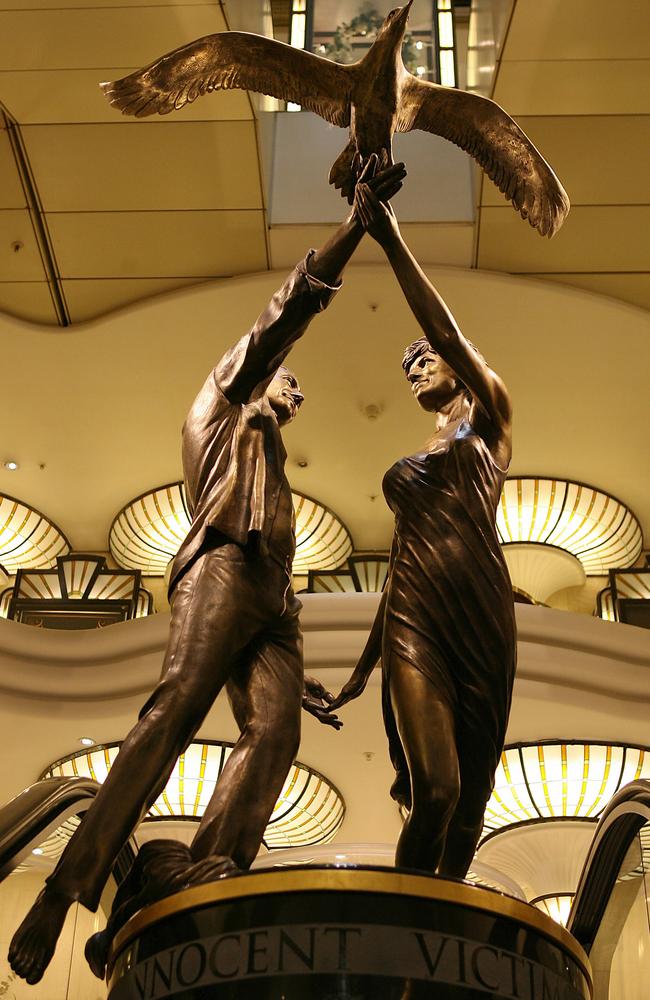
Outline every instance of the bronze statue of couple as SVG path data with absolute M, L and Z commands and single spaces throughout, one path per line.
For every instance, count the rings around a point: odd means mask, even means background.
M 511 586 L 495 527 L 496 510 L 511 454 L 511 403 L 503 382 L 458 328 L 455 319 L 406 246 L 390 203 L 406 176 L 402 163 L 381 170 L 377 155 L 367 158 L 355 191 L 352 211 L 328 242 L 297 265 L 249 331 L 217 362 L 193 403 L 182 431 L 183 466 L 192 527 L 173 563 L 170 581 L 171 624 L 161 678 L 124 743 L 103 785 L 10 945 L 12 969 L 30 983 L 39 981 L 52 956 L 69 907 L 76 901 L 95 911 L 118 854 L 163 789 L 177 759 L 196 734 L 221 689 L 225 687 L 240 734 L 190 847 L 165 839 L 145 844 L 117 894 L 107 929 L 89 940 L 86 953 L 94 973 L 103 978 L 110 940 L 127 918 L 143 905 L 168 894 L 250 866 L 299 745 L 301 707 L 337 729 L 341 724 L 334 711 L 360 695 L 381 657 L 384 719 L 396 777 L 391 794 L 408 811 L 396 851 L 396 865 L 463 878 L 475 851 L 505 734 L 515 666 L 515 627 Z M 431 439 L 387 470 L 382 488 L 395 517 L 390 571 L 368 642 L 351 677 L 336 699 L 303 671 L 299 603 L 292 590 L 293 518 L 281 428 L 297 417 L 303 398 L 296 376 L 283 364 L 293 345 L 339 289 L 342 272 L 366 232 L 381 245 L 424 335 L 407 348 L 402 363 L 415 402 L 433 415 Z

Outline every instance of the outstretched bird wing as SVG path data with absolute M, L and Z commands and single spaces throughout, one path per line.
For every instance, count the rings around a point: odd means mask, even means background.
M 474 157 L 499 189 L 529 223 L 543 235 L 552 236 L 561 226 L 570 208 L 569 198 L 554 172 L 527 136 L 501 107 L 487 98 L 423 81 L 411 75 L 402 92 L 398 130 L 404 132 L 414 129 L 424 130 L 441 136 L 451 141 Z
M 344 127 L 350 123 L 350 95 L 354 70 L 278 41 L 249 33 L 231 31 L 206 36 L 166 54 L 148 66 L 120 80 L 100 84 L 110 103 L 124 113 L 142 117 L 154 114 L 166 114 L 180 108 L 206 93 L 220 89 L 244 89 L 300 104 L 333 124 Z

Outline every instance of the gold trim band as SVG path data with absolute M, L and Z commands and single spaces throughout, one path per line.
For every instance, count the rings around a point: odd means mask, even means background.
M 224 877 L 216 881 L 186 889 L 138 911 L 123 927 L 114 940 L 109 960 L 111 969 L 118 954 L 136 937 L 154 924 L 166 918 L 186 911 L 241 898 L 274 894 L 319 891 L 384 893 L 452 903 L 511 919 L 535 930 L 569 953 L 584 974 L 593 994 L 593 981 L 588 957 L 578 941 L 563 927 L 540 910 L 517 899 L 468 883 L 431 876 L 405 873 L 389 869 L 385 870 L 334 867 L 273 870 Z

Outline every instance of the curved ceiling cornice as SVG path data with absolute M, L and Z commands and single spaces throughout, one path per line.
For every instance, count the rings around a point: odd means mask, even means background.
M 19 569 L 49 569 L 56 566 L 57 557 L 67 555 L 71 549 L 67 539 L 57 526 L 44 515 L 27 504 L 7 495 L 0 494 L 0 570 L 4 570 L 7 575 L 14 575 Z
M 557 547 L 579 558 L 587 575 L 606 575 L 609 569 L 622 568 L 633 565 L 643 549 L 643 535 L 637 518 L 620 500 L 589 485 L 568 481 L 535 477 L 514 477 L 506 480 L 497 513 L 497 529 L 502 543 L 530 543 Z
M 168 636 L 169 615 L 162 613 L 127 623 L 120 628 L 71 632 L 30 628 L 0 618 L 0 691 L 32 698 L 64 697 L 72 702 L 145 695 L 157 681 Z M 626 626 L 614 626 L 595 617 L 571 615 L 559 610 L 516 604 L 519 650 L 518 683 L 539 685 L 540 697 L 552 688 L 558 691 L 558 701 L 571 705 L 588 697 L 623 702 L 627 708 L 642 705 L 644 725 L 650 703 L 647 680 L 650 665 L 650 651 L 645 630 Z M 380 594 L 301 594 L 301 624 L 305 641 L 305 665 L 308 672 L 340 668 L 343 684 L 362 650 L 376 614 Z M 371 684 L 380 684 L 380 671 L 374 672 Z
M 508 0 L 486 6 L 481 15 L 489 20 L 490 8 L 513 9 L 498 63 L 492 97 L 514 117 L 558 173 L 571 199 L 572 208 L 563 230 L 551 241 L 534 239 L 508 215 L 513 212 L 490 181 L 481 183 L 475 262 L 478 267 L 525 274 L 609 295 L 650 309 L 650 263 L 646 235 L 650 226 L 650 176 L 647 153 L 650 143 L 650 6 L 633 0 L 623 0 L 613 5 L 607 0 L 574 0 L 569 4 L 542 3 L 537 0 Z
M 159 487 L 140 496 L 126 505 L 114 519 L 109 535 L 109 547 L 116 562 L 125 569 L 140 569 L 146 576 L 163 576 L 169 562 L 176 554 L 189 529 L 191 521 L 186 502 L 184 483 L 176 482 Z M 293 575 L 305 575 L 311 570 L 333 570 L 340 566 L 352 552 L 352 540 L 346 527 L 335 514 L 313 499 L 292 491 L 295 519 L 296 550 L 293 565 Z

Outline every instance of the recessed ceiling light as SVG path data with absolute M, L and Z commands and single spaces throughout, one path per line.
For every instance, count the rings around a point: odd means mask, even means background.
M 9 471 L 17 471 L 19 467 L 18 463 L 13 460 L 8 460 L 4 462 L 4 467 Z
M 37 855 L 41 855 L 45 854 L 43 848 L 38 847 L 32 850 L 32 854 Z
M 95 745 L 95 740 L 89 737 L 83 737 L 79 739 L 79 741 L 83 746 L 91 746 Z

